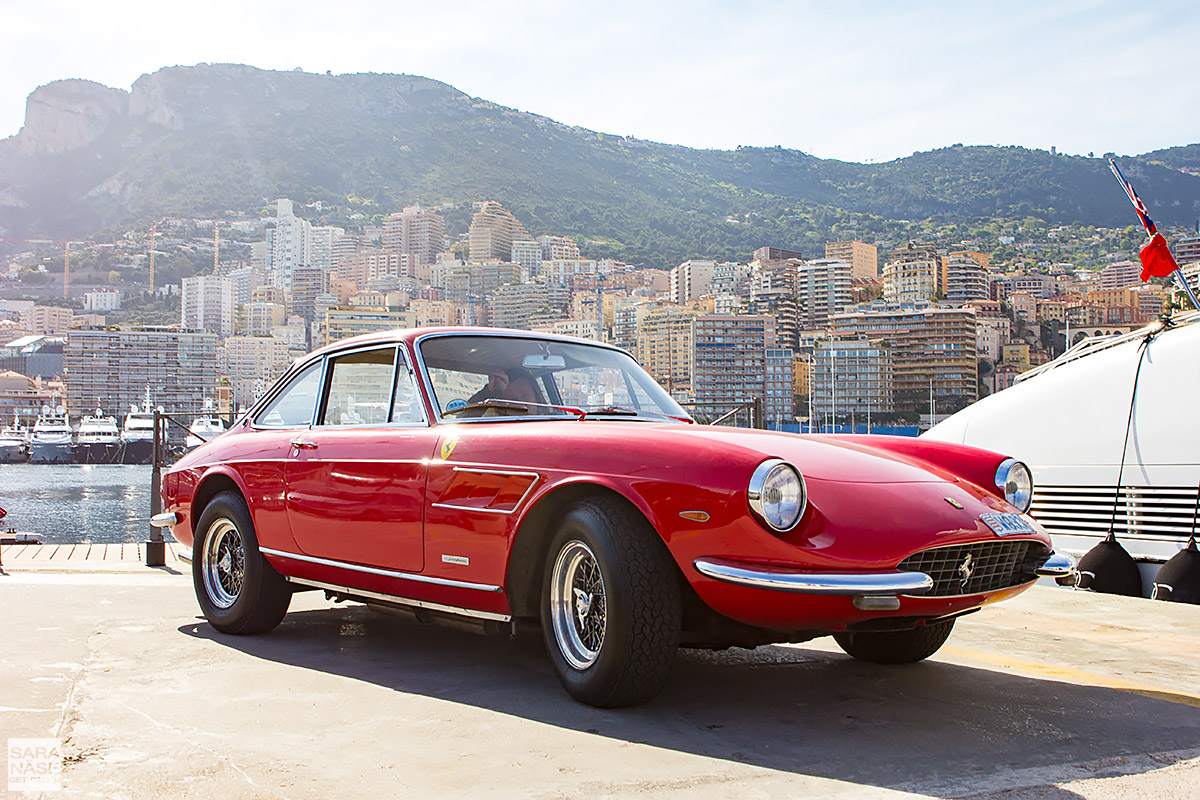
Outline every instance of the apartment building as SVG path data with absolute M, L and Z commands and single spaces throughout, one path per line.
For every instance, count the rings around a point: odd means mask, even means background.
M 711 420 L 754 398 L 766 398 L 766 359 L 768 350 L 791 350 L 777 346 L 776 320 L 770 315 L 713 315 L 698 315 L 693 322 L 693 351 L 692 384 L 696 415 Z
M 858 280 L 875 280 L 879 278 L 878 257 L 878 251 L 877 246 L 854 240 L 848 241 L 830 242 L 825 245 L 825 258 L 851 264 L 851 278 Z

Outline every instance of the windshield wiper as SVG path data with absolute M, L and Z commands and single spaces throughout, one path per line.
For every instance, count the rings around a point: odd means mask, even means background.
M 501 398 L 490 398 L 477 402 L 441 412 L 443 417 L 451 416 L 470 410 L 502 409 L 527 414 L 536 409 L 552 409 L 567 415 L 584 415 L 583 411 L 573 407 L 560 406 L 544 403 L 529 402 L 516 400 L 509 400 Z
M 602 408 L 590 410 L 583 412 L 579 419 L 584 419 L 591 415 L 621 416 L 640 417 L 644 415 L 662 419 L 667 419 L 690 423 L 694 422 L 690 418 L 682 417 L 641 409 L 633 409 L 615 405 L 611 405 Z

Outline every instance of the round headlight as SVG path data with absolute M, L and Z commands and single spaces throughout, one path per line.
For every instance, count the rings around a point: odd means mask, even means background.
M 796 525 L 803 514 L 806 503 L 806 494 L 803 478 L 795 467 L 779 459 L 772 459 L 761 464 L 752 475 L 748 490 L 748 498 L 751 508 L 763 523 L 774 531 L 788 531 Z
M 997 471 L 995 481 L 997 488 L 1003 492 L 1006 501 L 1023 513 L 1028 511 L 1032 502 L 1033 490 L 1033 483 L 1030 471 L 1024 464 L 1013 459 L 1006 459 L 999 467 Z

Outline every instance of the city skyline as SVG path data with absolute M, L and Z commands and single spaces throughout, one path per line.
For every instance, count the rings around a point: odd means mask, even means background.
M 589 129 L 698 148 L 780 145 L 822 157 L 854 161 L 885 161 L 952 144 L 1010 144 L 1074 154 L 1113 152 L 1133 154 L 1191 142 L 1200 126 L 1200 110 L 1180 101 L 1172 77 L 1195 74 L 1200 55 L 1191 44 L 1200 11 L 1181 1 L 1148 8 L 1082 0 L 1050 6 L 1022 1 L 998 9 L 933 2 L 888 6 L 858 2 L 830 8 L 814 3 L 710 3 L 686 8 L 608 4 L 604 14 L 552 4 L 527 3 L 505 8 L 467 2 L 448 9 L 354 2 L 334 15 L 312 2 L 287 7 L 214 5 L 204 14 L 134 2 L 119 16 L 106 7 L 79 4 L 67 15 L 21 6 L 6 9 L 9 23 L 0 34 L 0 137 L 15 135 L 23 120 L 25 97 L 38 86 L 58 79 L 83 78 L 126 90 L 141 75 L 166 65 L 221 61 L 314 72 L 387 72 L 417 74 L 445 82 L 473 96 Z M 408 36 L 397 50 L 395 30 L 428 31 L 428 36 Z M 496 48 L 497 40 L 530 45 Z M 786 57 L 777 42 L 791 40 Z

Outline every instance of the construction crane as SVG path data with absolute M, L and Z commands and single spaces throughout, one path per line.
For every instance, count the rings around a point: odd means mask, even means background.
M 155 282 L 155 242 L 156 228 L 168 218 L 162 217 L 150 226 L 147 231 L 149 238 L 149 292 L 153 297 Z
M 64 245 L 63 268 L 63 297 L 67 299 L 69 284 L 70 249 L 71 244 L 93 246 L 97 243 L 91 241 L 35 239 L 0 238 L 0 243 L 15 243 Z

